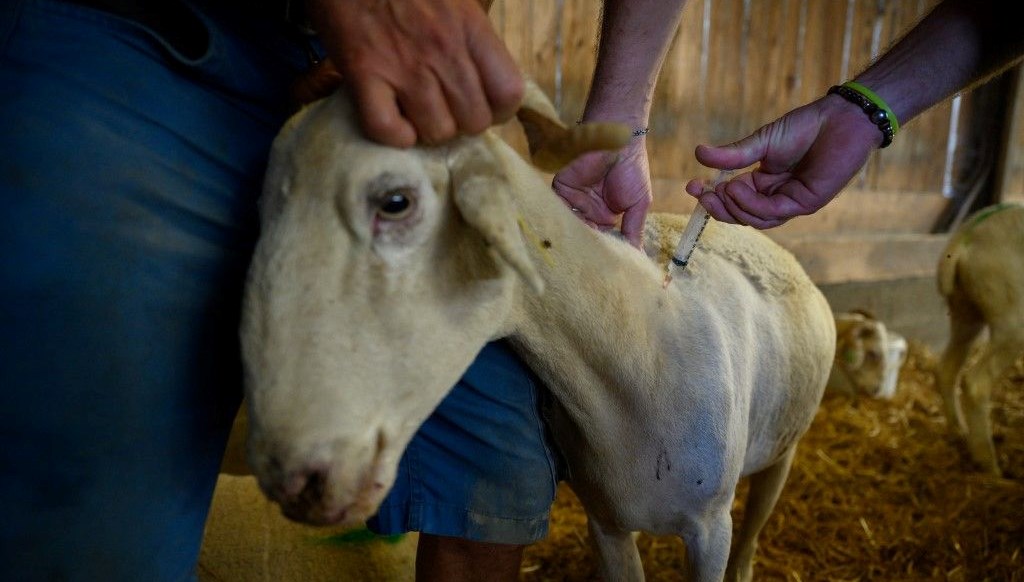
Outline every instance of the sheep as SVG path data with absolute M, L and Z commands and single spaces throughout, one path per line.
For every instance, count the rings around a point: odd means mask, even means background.
M 826 388 L 827 392 L 850 395 L 861 394 L 880 399 L 891 399 L 895 393 L 900 370 L 907 358 L 908 344 L 903 336 L 887 328 L 885 324 L 866 311 L 855 310 L 836 314 L 837 344 L 835 357 Z
M 938 263 L 937 276 L 938 288 L 948 307 L 950 334 L 948 342 L 940 356 L 936 374 L 936 383 L 942 398 L 945 417 L 950 427 L 957 433 L 964 434 L 971 459 L 989 474 L 1002 475 L 993 442 L 990 418 L 990 398 L 993 387 L 1024 351 L 1024 205 L 1004 203 L 990 206 L 977 211 L 952 235 Z M 975 341 L 985 329 L 988 333 L 988 342 L 980 346 L 978 356 L 965 366 Z
M 753 228 L 715 223 L 709 224 L 688 266 L 665 287 L 665 266 L 686 217 L 652 214 L 647 229 L 649 254 L 585 225 L 554 195 L 542 172 L 491 131 L 443 146 L 394 149 L 370 142 L 359 134 L 350 101 L 341 93 L 307 106 L 286 123 L 273 145 L 261 203 L 261 232 L 246 284 L 241 332 L 249 419 L 248 460 L 264 491 L 292 518 L 311 523 L 357 524 L 373 514 L 392 484 L 399 458 L 414 432 L 489 340 L 506 337 L 555 397 L 549 427 L 566 461 L 569 483 L 586 510 L 590 535 L 604 580 L 643 580 L 634 531 L 681 535 L 687 546 L 688 568 L 696 581 L 750 580 L 757 537 L 783 488 L 798 442 L 818 411 L 835 348 L 835 326 L 828 303 L 790 253 Z M 563 128 L 547 102 L 525 108 L 521 116 L 533 155 L 551 169 L 565 160 L 551 152 L 569 144 L 575 150 L 619 148 L 630 135 L 616 126 Z M 742 526 L 733 544 L 730 512 L 740 477 L 751 477 Z

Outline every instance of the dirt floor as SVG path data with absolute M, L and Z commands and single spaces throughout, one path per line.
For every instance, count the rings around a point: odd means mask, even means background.
M 994 437 L 1005 476 L 999 479 L 975 471 L 960 440 L 947 428 L 932 377 L 936 356 L 920 344 L 912 345 L 895 398 L 885 401 L 828 394 L 800 448 L 783 496 L 761 536 L 754 574 L 758 581 L 963 581 L 1024 582 L 1024 366 L 1020 362 L 994 393 Z M 522 582 L 594 580 L 594 561 L 588 547 L 585 518 L 571 490 L 563 487 L 559 492 L 548 539 L 526 551 Z M 681 581 L 685 548 L 678 538 L 642 535 L 639 541 L 648 581 Z M 734 519 L 740 515 L 743 505 L 737 501 Z M 746 490 L 741 482 L 739 500 Z

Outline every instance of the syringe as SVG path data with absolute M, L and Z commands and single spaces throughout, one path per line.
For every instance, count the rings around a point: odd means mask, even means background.
M 673 269 L 677 268 L 681 271 L 685 269 L 701 235 L 710 217 L 704 207 L 699 202 L 695 207 L 682 233 L 679 241 L 669 263 L 663 286 L 667 286 L 672 279 Z M 721 170 L 706 191 L 712 191 L 720 184 L 728 180 L 734 171 L 728 170 Z

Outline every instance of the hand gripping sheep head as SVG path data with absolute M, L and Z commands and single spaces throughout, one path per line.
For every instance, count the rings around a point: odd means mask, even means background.
M 443 147 L 400 150 L 371 143 L 359 133 L 349 101 L 341 93 L 306 107 L 287 123 L 273 145 L 261 206 L 261 233 L 247 283 L 241 328 L 249 419 L 248 460 L 264 491 L 281 505 L 287 517 L 311 523 L 358 523 L 372 515 L 391 486 L 401 454 L 416 430 L 451 388 L 487 341 L 499 337 L 516 294 L 539 292 L 544 285 L 525 250 L 517 212 L 501 162 L 490 151 L 498 138 L 488 133 Z

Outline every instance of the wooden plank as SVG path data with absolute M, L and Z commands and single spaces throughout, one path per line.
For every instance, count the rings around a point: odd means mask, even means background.
M 678 165 L 692 158 L 695 136 L 703 135 L 706 124 L 706 107 L 708 78 L 710 74 L 706 67 L 702 48 L 703 38 L 704 10 L 711 0 L 691 0 L 685 7 L 680 27 L 669 50 L 656 86 L 649 122 L 650 131 L 647 137 L 648 151 L 658 153 L 649 157 L 651 173 L 656 176 L 670 176 L 679 172 Z
M 948 235 L 904 234 L 846 234 L 789 236 L 770 230 L 764 232 L 784 247 L 791 251 L 816 284 L 833 284 L 863 281 L 880 281 L 916 277 L 934 276 L 938 261 L 948 239 Z
M 1019 64 L 1007 73 L 1013 75 L 1012 93 L 1007 96 L 1009 105 L 1004 139 L 1000 145 L 999 158 L 996 168 L 995 185 L 995 201 L 1015 201 L 1024 202 L 1024 66 Z
M 562 43 L 560 64 L 562 77 L 561 92 L 556 104 L 565 123 L 574 123 L 582 115 L 592 78 L 596 57 L 596 49 L 600 31 L 600 3 L 584 0 L 565 0 L 561 17 L 561 31 Z

